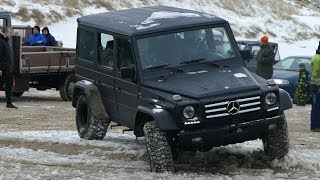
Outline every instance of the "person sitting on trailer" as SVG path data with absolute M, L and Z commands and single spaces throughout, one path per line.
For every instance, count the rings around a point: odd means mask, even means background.
M 45 37 L 47 41 L 46 47 L 47 46 L 57 46 L 57 43 L 54 37 L 55 36 L 52 36 L 48 28 L 49 27 L 45 27 L 42 29 L 42 33 Z
M 35 26 L 33 29 L 33 34 L 31 35 L 30 36 L 27 42 L 26 43 L 27 46 L 45 46 L 47 43 L 47 41 L 44 35 L 40 33 L 40 28 L 39 26 Z

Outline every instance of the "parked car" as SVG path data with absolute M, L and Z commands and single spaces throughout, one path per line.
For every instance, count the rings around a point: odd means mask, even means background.
M 257 64 L 256 57 L 258 53 L 258 52 L 261 48 L 260 47 L 261 43 L 258 41 L 237 41 L 238 46 L 240 50 L 247 49 L 251 50 L 252 56 L 249 60 L 245 61 L 246 66 L 248 70 L 254 73 L 256 72 L 256 68 Z M 273 47 L 274 48 L 275 58 L 274 64 L 275 64 L 281 60 L 280 54 L 279 51 L 278 44 L 273 42 L 269 42 Z
M 77 82 L 74 87 L 72 104 L 76 109 L 76 116 L 75 120 L 80 138 L 102 140 L 106 134 L 110 120 L 131 129 L 136 137 L 145 137 L 151 170 L 159 172 L 166 171 L 174 171 L 174 159 L 184 151 L 210 151 L 213 147 L 243 142 L 260 138 L 263 142 L 266 154 L 271 158 L 281 158 L 287 154 L 289 147 L 287 125 L 284 111 L 292 107 L 290 96 L 286 91 L 279 89 L 273 81 L 264 79 L 250 72 L 245 68 L 243 60 L 250 58 L 251 54 L 249 50 L 239 50 L 228 22 L 221 18 L 201 12 L 169 7 L 156 6 L 115 11 L 85 16 L 78 19 L 77 48 L 75 67 Z M 218 51 L 213 42 L 218 39 L 223 41 L 223 51 Z
M 303 63 L 308 71 L 310 71 L 311 58 L 313 58 L 310 56 L 291 56 L 282 60 L 274 65 L 274 67 L 273 78 L 275 82 L 280 88 L 285 90 L 290 94 L 291 98 L 295 99 L 295 93 L 298 86 L 299 70 L 299 64 Z M 311 77 L 310 72 L 309 74 L 309 83 L 311 79 Z

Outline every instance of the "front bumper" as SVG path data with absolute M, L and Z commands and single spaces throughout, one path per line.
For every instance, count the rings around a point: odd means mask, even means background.
M 260 119 L 248 122 L 217 127 L 212 128 L 208 128 L 195 131 L 181 131 L 179 134 L 179 143 L 182 148 L 188 150 L 193 150 L 197 147 L 201 147 L 205 146 L 216 147 L 223 145 L 239 143 L 246 141 L 252 140 L 263 137 L 270 129 L 276 128 L 283 123 L 285 118 L 281 115 L 270 118 Z

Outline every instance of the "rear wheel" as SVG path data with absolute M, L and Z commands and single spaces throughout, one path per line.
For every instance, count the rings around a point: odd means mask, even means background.
M 268 132 L 263 139 L 264 150 L 268 156 L 272 159 L 279 159 L 283 157 L 288 153 L 289 149 L 289 142 L 288 135 L 287 124 L 286 119 L 284 113 L 283 116 L 284 120 L 283 124 L 282 124 L 275 129 Z
M 89 140 L 102 140 L 105 136 L 109 124 L 109 120 L 108 118 L 102 119 L 98 119 L 93 116 L 92 109 L 92 105 L 88 100 L 87 95 L 83 94 L 79 97 L 78 102 L 76 108 L 76 120 L 77 130 L 80 137 Z
M 168 171 L 173 172 L 174 170 L 174 164 L 173 157 L 169 141 L 167 136 L 165 132 L 161 131 L 155 121 L 151 121 L 146 123 L 143 128 L 145 136 L 146 141 L 146 145 L 149 156 L 149 159 L 151 171 L 157 172 L 161 172 Z
M 61 86 L 59 90 L 60 94 L 62 100 L 67 101 L 71 101 L 72 99 L 73 90 L 76 80 L 75 75 L 73 74 L 69 74 L 65 79 L 63 85 Z

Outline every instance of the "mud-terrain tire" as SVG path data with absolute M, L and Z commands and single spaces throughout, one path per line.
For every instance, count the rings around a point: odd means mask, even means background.
M 25 93 L 23 92 L 14 92 L 11 94 L 15 97 L 20 97 Z
M 79 98 L 77 103 L 76 110 L 76 120 L 77 130 L 80 137 L 81 138 L 88 140 L 101 140 L 105 137 L 109 123 L 109 119 L 108 118 L 102 119 L 96 119 L 93 114 L 92 111 L 92 106 L 87 97 L 84 93 Z
M 165 132 L 161 131 L 155 121 L 151 121 L 146 123 L 143 128 L 144 133 L 146 141 L 146 145 L 149 156 L 150 169 L 154 172 L 163 172 L 167 171 L 170 172 L 174 172 L 174 162 L 172 153 L 170 145 L 167 137 Z
M 284 120 L 282 125 L 273 130 L 269 131 L 263 139 L 264 150 L 267 155 L 272 159 L 280 159 L 282 158 L 288 153 L 289 149 L 289 142 L 287 124 L 286 119 L 284 113 L 283 116 Z
M 59 90 L 61 98 L 64 101 L 71 101 L 72 99 L 73 88 L 76 82 L 76 79 L 74 74 L 69 74 L 65 79 L 63 84 L 64 85 L 60 86 Z

